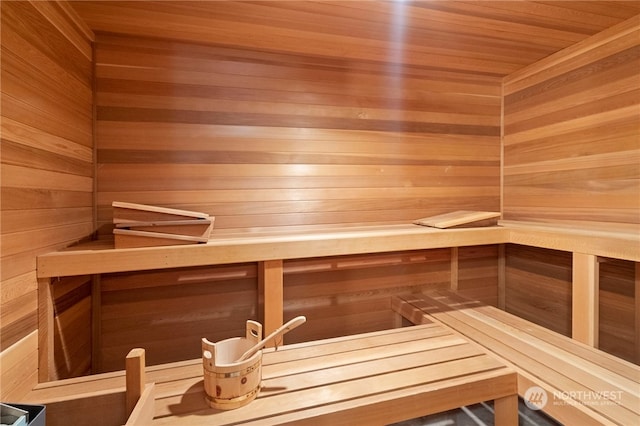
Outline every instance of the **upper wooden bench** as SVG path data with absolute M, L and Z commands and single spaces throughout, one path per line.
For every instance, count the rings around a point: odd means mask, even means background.
M 202 244 L 120 249 L 114 249 L 113 241 L 108 240 L 86 243 L 37 256 L 37 277 L 42 278 L 210 265 L 370 253 L 512 243 L 640 262 L 640 227 L 635 225 L 611 224 L 585 225 L 581 227 L 573 224 L 533 222 L 499 221 L 500 226 L 448 229 L 440 229 L 410 224 L 328 227 L 302 231 L 287 231 L 228 234 L 215 230 L 208 242 Z
M 443 290 L 425 295 L 415 295 L 392 298 L 392 308 L 413 324 L 438 322 L 448 326 L 486 348 L 518 371 L 518 393 L 526 399 L 535 396 L 545 412 L 564 424 L 574 425 L 625 425 L 638 424 L 640 417 L 640 367 L 537 325 L 494 307 L 465 299 L 449 291 Z

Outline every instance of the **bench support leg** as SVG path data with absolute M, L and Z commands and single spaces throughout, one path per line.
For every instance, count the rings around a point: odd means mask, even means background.
M 283 323 L 283 260 L 271 260 L 269 261 L 263 261 L 258 263 L 258 305 L 260 310 L 259 315 L 262 318 L 264 330 L 264 334 L 267 335 L 279 328 Z M 266 346 L 273 346 L 272 342 Z
M 126 376 L 126 390 L 125 395 L 126 411 L 126 415 L 128 418 L 142 394 L 144 390 L 146 381 L 145 368 L 146 364 L 145 359 L 145 350 L 141 348 L 133 348 L 128 354 L 125 360 Z
M 588 254 L 577 253 L 573 253 L 572 313 L 572 337 L 581 342 L 597 348 L 599 331 L 598 321 L 599 315 L 599 268 L 597 256 Z
M 494 424 L 497 426 L 512 426 L 518 424 L 518 395 L 511 395 L 506 397 L 501 398 L 494 400 Z
M 38 282 L 38 349 L 39 365 L 38 376 L 39 382 L 45 382 L 54 378 L 55 369 L 54 360 L 54 310 L 51 278 L 40 278 Z

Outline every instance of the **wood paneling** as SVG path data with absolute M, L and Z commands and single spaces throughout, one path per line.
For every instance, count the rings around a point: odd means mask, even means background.
M 544 326 L 567 336 L 571 336 L 572 328 L 571 320 L 572 294 L 572 253 L 508 244 L 506 250 L 506 276 L 507 280 L 506 303 L 506 310 L 528 320 Z M 599 295 L 598 314 L 599 330 L 598 347 L 607 352 L 637 364 L 635 336 L 636 331 L 635 316 L 635 262 L 603 258 L 599 258 Z
M 571 317 L 572 298 L 571 294 L 572 274 L 572 258 L 571 253 L 509 244 L 506 248 L 506 281 L 505 310 L 516 315 L 557 332 L 570 337 L 572 328 Z
M 257 319 L 257 268 L 255 264 L 237 264 L 214 267 L 176 269 L 125 274 L 106 274 L 101 277 L 101 309 L 100 346 L 95 363 L 97 372 L 123 369 L 126 354 L 135 347 L 145 347 L 147 364 L 152 365 L 180 360 L 197 358 L 201 356 L 200 338 L 205 337 L 214 342 L 224 339 L 244 335 L 246 319 Z
M 145 347 L 148 365 L 201 357 L 199 340 L 206 336 L 211 342 L 243 335 L 247 319 L 260 320 L 258 313 L 258 264 L 250 263 L 211 267 L 187 268 L 148 272 L 105 274 L 101 280 L 101 298 L 102 302 L 99 357 L 99 371 L 122 369 L 127 351 L 138 346 Z M 284 322 L 298 315 L 307 316 L 307 324 L 287 334 L 286 342 L 291 343 L 392 328 L 395 318 L 390 307 L 390 297 L 394 295 L 416 293 L 435 288 L 448 288 L 451 276 L 449 249 L 426 250 L 316 258 L 285 261 L 283 266 L 284 280 Z M 483 246 L 473 249 L 460 250 L 461 290 L 495 301 L 497 280 L 497 247 Z
M 640 223 L 640 73 L 640 16 L 637 16 L 504 78 L 504 168 L 503 215 L 504 219 L 574 222 Z M 507 309 L 533 321 L 537 317 L 542 324 L 570 336 L 570 267 L 562 253 L 538 251 L 528 259 L 520 253 L 523 249 L 509 248 L 507 262 Z M 633 263 L 621 262 L 627 266 L 605 262 L 601 266 L 600 314 L 600 348 L 632 361 L 634 352 L 633 301 L 633 273 L 622 278 L 619 271 L 632 268 Z M 564 278 L 552 286 L 551 270 L 556 264 Z M 525 265 L 538 265 L 535 270 Z M 563 258 L 563 265 L 556 263 Z
M 425 68 L 390 70 L 386 64 L 349 62 L 338 58 L 324 58 L 159 40 L 99 35 L 96 43 L 97 69 L 98 219 L 110 233 L 111 202 L 115 200 L 162 205 L 206 212 L 217 217 L 214 232 L 339 224 L 367 224 L 404 221 L 457 209 L 493 210 L 498 209 L 500 96 L 498 78 Z
M 398 294 L 417 293 L 429 288 L 449 286 L 450 276 L 450 249 L 438 249 L 436 250 L 401 252 L 289 261 L 285 262 L 284 297 L 285 321 L 299 315 L 307 316 L 307 323 L 287 334 L 286 339 L 288 343 L 318 339 L 392 328 L 395 319 L 390 307 L 390 296 Z
M 599 348 L 610 353 L 632 362 L 639 363 L 635 339 L 637 325 L 635 319 L 636 300 L 638 296 L 635 292 L 635 262 L 610 259 L 602 259 L 599 265 L 599 295 L 600 299 L 599 312 Z
M 384 62 L 390 67 L 404 67 L 419 72 L 423 69 L 461 71 L 465 73 L 504 76 L 616 24 L 640 12 L 640 1 L 545 2 L 521 1 L 517 2 L 497 1 L 448 1 L 330 1 L 190 2 L 160 1 L 156 2 L 78 1 L 73 4 L 85 20 L 94 30 L 121 34 L 173 39 L 181 41 L 249 48 L 256 51 L 302 55 L 308 64 L 326 65 L 323 58 L 335 58 L 363 71 Z
M 497 306 L 498 302 L 498 265 L 499 247 L 494 245 L 480 246 L 460 247 L 458 250 L 458 291 L 462 295 L 469 298 L 482 301 L 493 306 Z
M 2 159 L 2 214 L 1 223 L 2 255 L 1 318 L 0 341 L 2 348 L 2 400 L 18 400 L 38 382 L 38 288 L 35 271 L 35 256 L 90 236 L 94 229 L 93 220 L 92 59 L 91 32 L 68 4 L 61 2 L 2 2 Z M 57 316 L 56 345 L 62 351 L 56 361 L 60 371 L 55 373 L 57 378 L 86 371 L 90 353 L 81 349 L 87 342 L 88 337 L 84 331 L 88 309 L 83 300 L 69 299 L 76 291 L 60 293 L 57 287 L 55 293 L 67 302 Z M 73 371 L 63 368 L 65 361 L 74 364 Z
M 640 223 L 640 114 L 640 15 L 513 74 L 504 80 L 504 218 L 523 220 L 565 220 Z

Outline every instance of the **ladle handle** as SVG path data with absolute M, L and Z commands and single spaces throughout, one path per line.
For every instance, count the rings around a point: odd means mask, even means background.
M 255 345 L 246 351 L 236 362 L 240 362 L 245 360 L 249 358 L 255 354 L 259 350 L 264 347 L 267 343 L 276 338 L 280 336 L 306 322 L 306 316 L 299 316 L 284 324 Z

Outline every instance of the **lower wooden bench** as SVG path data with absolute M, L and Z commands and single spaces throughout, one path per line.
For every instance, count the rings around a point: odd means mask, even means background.
M 123 387 L 126 378 L 120 373 L 49 384 L 35 391 L 34 397 L 49 395 L 52 411 L 47 410 L 47 425 L 52 426 L 71 424 L 108 425 L 135 424 L 192 425 L 263 425 L 284 424 L 335 425 L 383 425 L 490 400 L 494 400 L 495 424 L 509 426 L 517 424 L 517 388 L 515 371 L 479 346 L 440 324 L 428 324 L 414 327 L 382 331 L 282 346 L 277 351 L 273 348 L 265 349 L 263 357 L 262 388 L 256 400 L 243 407 L 227 411 L 212 409 L 207 404 L 203 384 L 203 371 L 201 359 L 144 368 L 144 353 L 140 350 L 133 350 L 127 360 L 126 396 Z
M 174 425 L 214 424 L 219 425 L 273 425 L 277 424 L 342 425 L 384 425 L 483 401 L 494 400 L 496 425 L 517 425 L 517 404 L 516 373 L 477 345 L 437 323 L 409 328 L 395 329 L 283 346 L 276 351 L 272 348 L 265 350 L 263 357 L 263 386 L 256 400 L 241 408 L 225 411 L 209 408 L 205 402 L 201 371 L 194 377 L 185 377 L 167 384 L 157 383 L 156 410 L 153 424 Z
M 414 324 L 437 322 L 449 327 L 486 348 L 515 369 L 518 374 L 518 392 L 531 408 L 542 410 L 560 422 L 569 425 L 623 425 L 640 424 L 640 367 L 583 344 L 494 307 L 466 299 L 450 291 L 443 290 L 425 295 L 395 296 L 392 301 L 392 309 Z

